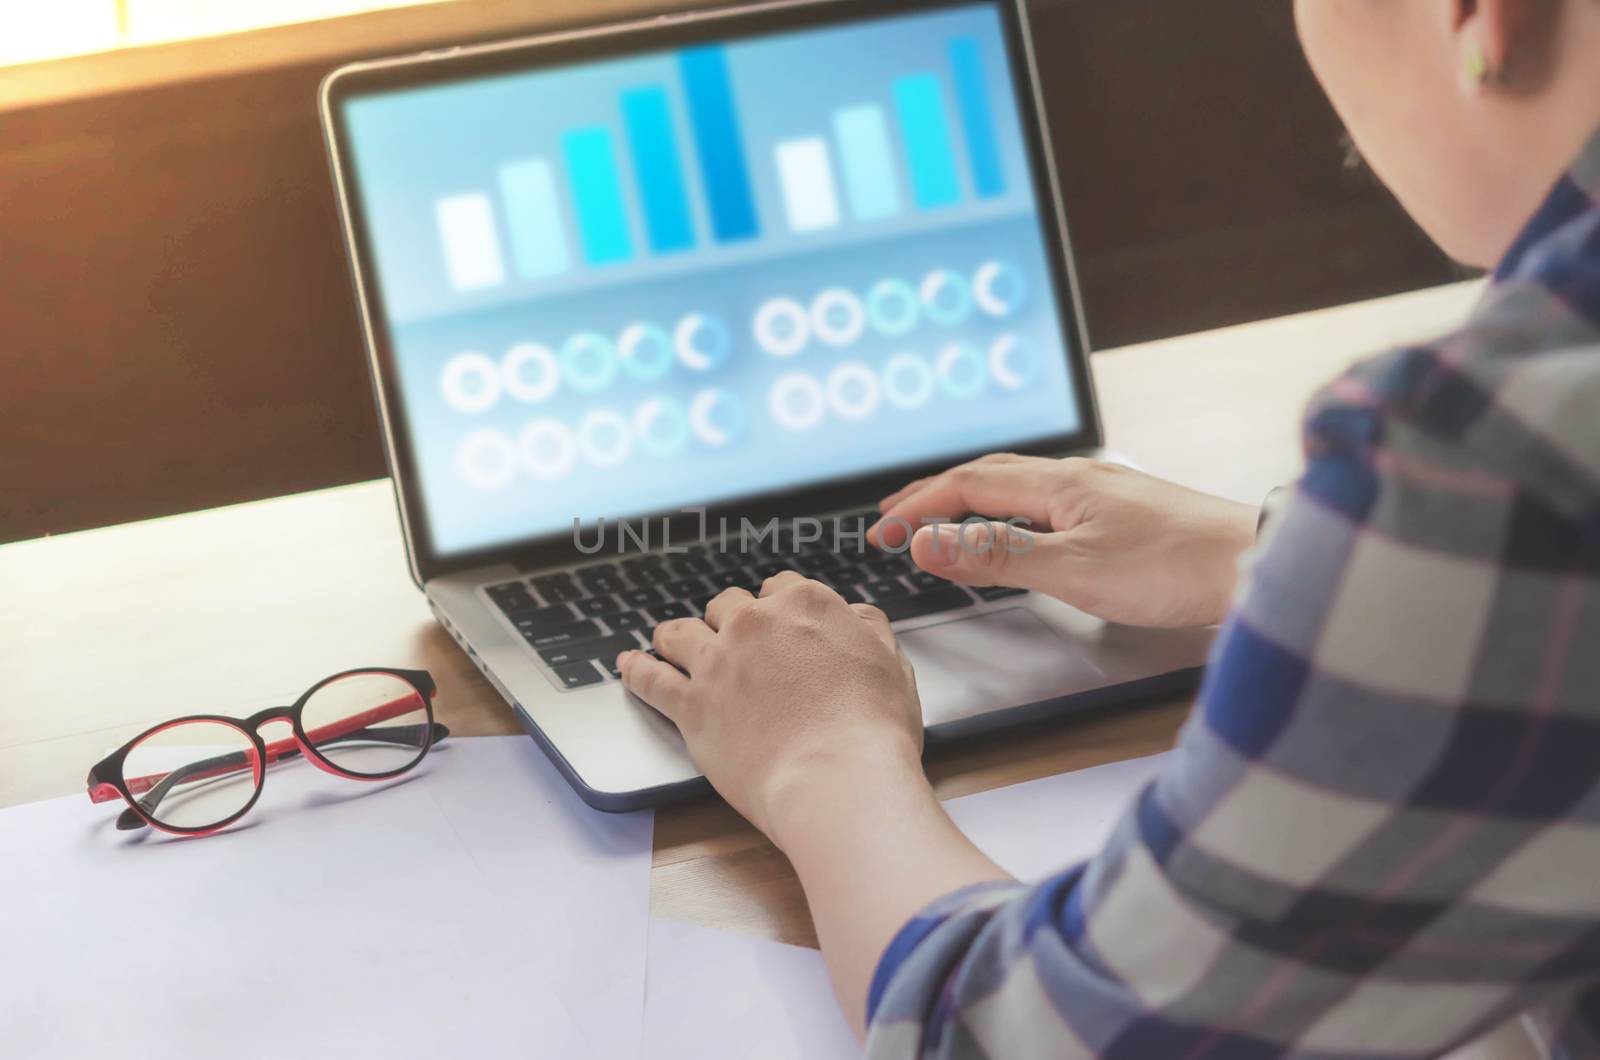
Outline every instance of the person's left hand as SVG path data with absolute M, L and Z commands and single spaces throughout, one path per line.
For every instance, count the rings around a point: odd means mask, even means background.
M 691 755 L 720 794 L 745 817 L 781 845 L 773 817 L 787 804 L 804 801 L 807 787 L 843 781 L 842 770 L 920 769 L 922 718 L 911 667 L 898 648 L 884 613 L 868 604 L 848 604 L 830 588 L 790 571 L 766 580 L 758 599 L 743 589 L 727 589 L 708 605 L 705 618 L 671 620 L 657 627 L 653 646 L 667 663 L 639 651 L 624 652 L 617 661 L 626 687 L 677 724 Z

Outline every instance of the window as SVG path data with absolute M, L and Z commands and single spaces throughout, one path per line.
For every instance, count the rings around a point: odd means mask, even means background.
M 0 65 L 5 65 L 246 30 L 444 0 L 46 0 L 0 0 Z

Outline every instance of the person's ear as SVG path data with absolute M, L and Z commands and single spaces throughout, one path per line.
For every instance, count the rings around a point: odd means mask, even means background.
M 1534 8 L 1544 0 L 1451 0 L 1453 34 L 1456 41 L 1462 85 L 1466 91 L 1477 92 L 1492 83 L 1502 80 L 1535 19 Z

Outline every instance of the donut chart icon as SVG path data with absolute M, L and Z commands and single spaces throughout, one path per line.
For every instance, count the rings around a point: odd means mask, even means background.
M 753 331 L 758 347 L 773 357 L 789 357 L 799 353 L 809 344 L 811 337 L 811 323 L 807 309 L 792 298 L 773 298 L 762 304 L 754 316 Z
M 748 425 L 743 404 L 735 394 L 722 388 L 711 388 L 699 392 L 690 403 L 689 420 L 694 436 L 703 444 L 714 447 L 723 447 L 742 438 Z
M 990 346 L 988 358 L 990 374 L 998 385 L 1007 390 L 1021 390 L 1037 382 L 1042 366 L 1042 360 L 1036 347 L 1032 342 L 1017 335 L 1008 333 L 995 340 Z
M 597 467 L 608 468 L 622 464 L 632 451 L 632 432 L 628 421 L 617 411 L 610 409 L 596 409 L 588 413 L 580 424 L 578 432 L 578 447 L 586 461 Z
M 663 329 L 652 324 L 636 323 L 624 329 L 618 339 L 617 350 L 622 372 L 633 380 L 641 382 L 654 382 L 664 378 L 670 372 L 675 356 L 673 341 Z
M 800 432 L 814 428 L 821 422 L 826 412 L 827 400 L 823 387 L 815 378 L 804 373 L 796 372 L 781 376 L 774 384 L 769 395 L 769 412 L 773 421 L 786 430 Z
M 476 415 L 487 411 L 495 405 L 501 395 L 502 385 L 500 366 L 487 355 L 476 352 L 464 352 L 451 357 L 444 367 L 440 380 L 441 391 L 447 404 L 456 411 L 468 415 Z
M 983 263 L 976 272 L 973 283 L 974 300 L 981 311 L 990 317 L 1003 318 L 1015 315 L 1025 304 L 1027 296 L 1027 281 L 1021 270 L 1008 262 L 997 259 L 992 259 Z
M 559 421 L 548 419 L 534 420 L 524 427 L 518 438 L 518 448 L 524 468 L 531 477 L 545 481 L 559 479 L 569 473 L 575 464 L 577 455 L 577 445 L 571 430 Z
M 618 372 L 618 359 L 615 349 L 606 337 L 597 333 L 585 332 L 573 336 L 563 345 L 560 357 L 562 375 L 573 389 L 581 393 L 595 393 L 604 390 L 612 384 Z
M 502 362 L 501 369 L 505 390 L 515 399 L 524 403 L 535 404 L 546 400 L 554 394 L 559 384 L 561 373 L 556 357 L 547 347 L 533 343 L 523 343 L 510 348 Z
M 947 393 L 956 398 L 973 398 L 983 390 L 988 374 L 988 365 L 983 355 L 971 343 L 959 342 L 945 347 L 936 357 L 935 370 L 940 384 Z
M 866 312 L 873 329 L 883 336 L 898 337 L 907 334 L 916 326 L 921 314 L 921 301 L 917 292 L 907 283 L 899 279 L 887 278 L 877 282 L 869 289 L 866 302 Z
M 843 420 L 856 421 L 866 419 L 878 408 L 881 390 L 878 375 L 864 364 L 852 362 L 838 366 L 830 372 L 827 382 L 827 396 L 834 413 Z
M 910 353 L 902 353 L 892 356 L 883 369 L 883 392 L 890 404 L 898 408 L 907 410 L 920 407 L 928 402 L 933 396 L 936 386 L 933 370 L 923 357 Z
M 964 277 L 950 269 L 936 269 L 928 274 L 921 283 L 919 293 L 924 311 L 930 321 L 944 327 L 953 327 L 964 323 L 970 316 L 973 303 L 972 291 Z
M 679 360 L 692 371 L 703 373 L 712 371 L 726 363 L 732 351 L 731 336 L 726 325 L 718 317 L 705 313 L 694 313 L 682 319 L 675 330 L 674 341 Z
M 457 452 L 457 469 L 462 479 L 471 487 L 486 491 L 502 489 L 514 480 L 517 470 L 517 454 L 511 439 L 498 430 L 484 429 L 473 433 L 463 440 Z
M 866 314 L 861 301 L 850 291 L 843 288 L 833 288 L 824 291 L 814 299 L 811 310 L 812 329 L 818 339 L 830 346 L 839 347 L 847 346 L 859 340 L 865 330 Z
M 654 456 L 665 457 L 674 455 L 682 451 L 688 443 L 691 429 L 688 417 L 678 403 L 668 399 L 654 398 L 644 402 L 636 409 L 632 419 L 633 433 L 641 449 Z

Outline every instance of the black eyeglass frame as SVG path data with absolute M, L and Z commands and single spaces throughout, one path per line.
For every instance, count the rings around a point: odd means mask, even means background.
M 412 771 L 427 755 L 433 745 L 448 737 L 449 729 L 435 720 L 433 706 L 438 686 L 428 671 L 377 667 L 362 667 L 336 673 L 319 681 L 288 706 L 267 708 L 246 718 L 212 714 L 185 715 L 150 727 L 90 768 L 87 780 L 89 798 L 96 803 L 122 798 L 129 806 L 117 819 L 118 830 L 131 830 L 148 826 L 176 835 L 195 836 L 210 834 L 232 825 L 253 808 L 263 791 L 266 766 L 302 754 L 324 771 L 346 779 L 379 783 Z M 222 724 L 240 731 L 252 744 L 257 756 L 251 766 L 255 782 L 253 793 L 244 806 L 222 821 L 188 829 L 159 821 L 130 790 L 123 769 L 127 756 L 136 746 L 159 731 L 180 725 L 203 722 Z M 304 708 L 315 694 L 334 682 L 366 674 L 392 676 L 405 682 L 418 694 L 427 717 L 424 739 L 415 757 L 403 766 L 380 773 L 354 773 L 337 765 L 321 752 L 303 725 Z M 261 737 L 258 728 L 272 721 L 287 721 L 293 730 L 291 740 L 268 745 Z M 239 755 L 241 765 L 245 763 L 242 751 L 220 757 L 225 760 Z M 198 763 L 217 767 L 219 763 Z

